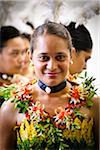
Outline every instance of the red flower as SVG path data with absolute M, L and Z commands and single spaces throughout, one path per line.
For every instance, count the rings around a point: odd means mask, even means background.
M 30 120 L 30 114 L 29 116 L 28 112 L 25 113 L 27 119 Z
M 80 97 L 79 93 L 78 88 L 74 88 L 72 92 L 72 97 L 76 99 L 80 99 Z
M 41 107 L 40 109 L 40 113 L 42 114 L 43 113 L 43 109 Z
M 59 116 L 59 119 L 63 119 L 63 118 L 65 114 L 65 112 L 63 111 L 59 114 L 58 118 Z
M 38 107 L 36 106 L 34 106 L 33 109 L 33 111 L 37 111 Z

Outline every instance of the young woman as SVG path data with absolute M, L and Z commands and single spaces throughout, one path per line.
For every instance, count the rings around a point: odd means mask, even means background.
M 31 61 L 30 46 L 31 35 L 24 33 L 20 36 L 23 38 L 23 39 L 25 43 L 25 50 L 26 50 L 24 54 L 23 55 L 23 64 L 21 68 L 20 74 L 30 79 L 32 79 L 34 74 L 34 71 L 33 66 Z
M 0 84 L 2 85 L 3 83 L 8 84 L 10 84 L 14 74 L 18 74 L 20 72 L 22 61 L 23 54 L 24 48 L 24 44 L 23 40 L 20 35 L 20 33 L 15 27 L 11 26 L 2 26 L 0 30 Z
M 21 58 L 23 58 L 24 44 L 23 40 L 20 35 L 20 33 L 15 27 L 11 26 L 2 26 L 0 30 L 0 86 L 8 85 L 12 83 L 13 78 L 15 74 L 19 74 L 20 72 L 20 71 L 22 64 L 23 59 Z M 1 100 L 0 101 L 0 107 L 3 102 L 5 100 L 3 99 Z
M 93 111 L 91 107 L 93 103 L 91 99 L 89 99 L 91 88 L 87 91 L 87 84 L 83 84 L 86 86 L 73 86 L 66 80 L 66 76 L 69 72 L 69 67 L 71 59 L 71 52 L 72 46 L 70 36 L 67 30 L 62 25 L 52 22 L 48 22 L 36 28 L 32 37 L 31 45 L 31 49 L 33 53 L 32 58 L 34 65 L 35 74 L 38 81 L 35 83 L 30 83 L 25 86 L 22 85 L 15 90 L 11 92 L 12 97 L 14 104 L 8 101 L 1 107 L 0 114 L 0 142 L 1 149 L 16 149 L 16 131 L 17 133 L 17 149 L 31 149 L 38 150 L 36 149 L 45 150 L 49 150 L 53 149 L 57 150 L 70 149 L 81 149 L 94 148 L 94 141 L 92 128 L 93 126 Z M 19 109 L 14 109 L 14 105 L 18 108 Z M 19 117 L 23 118 L 18 122 Z
M 22 63 L 21 70 L 20 68 L 19 74 L 16 74 L 13 79 L 13 83 L 16 82 L 17 83 L 21 81 L 22 82 L 29 82 L 30 79 L 31 81 L 34 77 L 34 69 L 31 59 L 30 49 L 30 45 L 31 35 L 26 33 L 22 33 L 24 34 L 21 34 L 21 38 L 23 39 L 24 43 L 24 47 L 23 56 L 22 61 L 23 59 Z
M 72 73 L 72 75 L 77 73 L 81 73 L 83 70 L 87 68 L 87 62 L 91 57 L 93 44 L 91 36 L 87 28 L 83 25 L 79 25 L 77 28 L 75 27 L 76 23 L 75 22 L 71 22 L 68 26 L 65 26 L 68 30 L 72 38 L 73 49 L 72 50 L 72 63 L 70 63 L 70 67 L 69 70 L 71 75 Z

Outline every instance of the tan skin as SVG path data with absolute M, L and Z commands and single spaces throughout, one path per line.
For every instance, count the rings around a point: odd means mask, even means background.
M 54 35 L 46 35 L 38 37 L 37 43 L 33 54 L 33 59 L 35 70 L 35 71 L 37 78 L 42 79 L 42 81 L 50 86 L 53 85 L 57 85 L 61 82 L 63 81 L 66 76 L 66 73 L 68 73 L 70 60 L 70 53 L 68 49 L 68 47 L 65 40 L 64 39 Z M 65 107 L 68 102 L 68 97 L 66 94 L 68 90 L 69 86 L 70 87 L 72 86 L 68 83 L 66 87 L 61 91 L 56 93 L 48 94 L 40 89 L 37 83 L 35 83 L 33 89 L 33 96 L 36 102 L 37 100 L 39 101 L 43 104 L 44 104 L 46 110 L 52 117 L 55 113 L 55 109 L 57 109 L 60 105 L 62 108 L 66 108 Z M 13 105 L 15 105 L 8 102 L 1 108 L 0 121 L 1 125 L 2 135 L 0 135 L 0 141 L 3 141 L 0 143 L 2 148 L 3 149 L 7 150 L 8 146 L 10 149 L 14 149 L 14 141 L 8 143 L 7 141 L 13 139 L 13 135 L 11 133 L 9 129 L 13 130 L 13 126 L 15 126 L 17 119 L 18 112 L 15 110 L 14 109 Z M 85 108 L 84 107 L 81 111 L 87 115 L 89 117 L 92 115 L 91 110 L 88 110 Z M 7 126 L 6 127 L 4 131 L 3 126 Z M 7 139 L 4 138 L 6 137 Z M 9 138 L 8 136 L 9 134 Z
M 2 48 L 2 52 L 0 54 L 0 72 L 8 74 L 17 74 L 19 73 L 22 66 L 22 63 L 23 59 L 22 61 L 24 50 L 24 43 L 22 38 L 20 37 L 16 37 L 11 39 L 10 39 L 5 42 L 5 46 Z M 7 84 L 11 84 L 11 82 L 10 81 L 0 80 L 0 82 Z
M 24 43 L 22 38 L 20 37 L 15 37 L 17 38 L 9 39 L 5 44 L 5 46 L 0 54 L 0 72 L 11 74 L 19 73 L 19 72 L 21 68 L 22 62 L 22 58 L 24 50 Z
M 25 75 L 28 73 L 30 60 L 29 52 L 30 44 L 29 40 L 27 38 L 23 38 L 25 48 L 23 49 L 25 50 L 23 54 L 23 61 L 22 66 L 20 72 L 20 74 Z
M 72 63 L 70 63 L 70 67 L 69 70 L 71 75 L 72 73 L 72 75 L 77 73 L 81 73 L 83 70 L 87 69 L 87 63 L 89 59 L 90 59 L 92 54 L 92 50 L 88 49 L 87 51 L 83 50 L 80 50 L 78 53 L 74 47 L 72 50 Z
M 97 149 L 95 150 L 99 150 L 99 144 L 100 146 L 99 141 L 99 134 L 100 136 L 99 132 L 100 134 L 99 128 L 99 124 L 100 120 L 99 122 L 100 118 L 100 111 L 99 113 L 100 105 L 100 96 L 97 96 L 93 98 L 94 104 L 95 105 L 91 108 L 94 110 L 94 126 L 93 130 L 94 128 L 94 133 L 96 134 L 94 134 L 96 141 Z
M 17 77 L 19 78 L 20 81 L 21 79 L 23 76 L 29 79 L 33 79 L 34 77 L 33 78 L 34 72 L 33 66 L 31 60 L 30 47 L 30 43 L 29 39 L 25 38 L 27 37 L 22 37 L 24 42 L 24 48 L 25 46 L 23 54 L 23 59 L 22 66 L 20 70 L 20 75 L 22 75 L 22 77 L 21 76 Z
M 21 81 L 24 82 L 22 81 L 26 82 L 30 79 L 32 78 L 33 80 L 33 68 L 30 67 L 30 52 L 29 47 L 30 49 L 30 44 L 29 40 L 25 37 L 21 37 L 23 41 L 24 45 L 22 56 L 22 62 L 21 67 L 18 74 L 15 74 L 13 80 L 12 78 L 12 83 L 19 83 L 17 82 Z

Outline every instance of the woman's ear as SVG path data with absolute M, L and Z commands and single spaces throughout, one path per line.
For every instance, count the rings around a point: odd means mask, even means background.
M 76 57 L 77 53 L 76 49 L 74 48 L 76 47 L 72 47 L 72 49 L 71 56 L 72 60 Z
M 73 64 L 73 60 L 71 58 L 70 64 L 72 65 Z
M 30 59 L 31 59 L 31 53 L 29 49 L 27 52 Z
M 75 48 L 73 47 L 72 46 L 71 55 L 71 59 L 70 64 L 72 65 L 76 57 L 76 55 L 77 53 Z
M 76 54 L 77 53 L 75 47 L 72 47 L 72 54 Z

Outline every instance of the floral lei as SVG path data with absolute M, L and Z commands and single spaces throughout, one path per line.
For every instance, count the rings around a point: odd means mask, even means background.
M 23 149 L 28 150 L 32 149 L 37 150 L 53 150 L 51 149 L 60 150 L 64 150 L 73 148 L 81 148 L 85 146 L 90 147 L 94 145 L 93 138 L 92 130 L 93 122 L 93 117 L 89 120 L 79 111 L 82 106 L 89 107 L 93 106 L 92 97 L 96 94 L 96 90 L 93 84 L 91 83 L 95 80 L 94 79 L 93 77 L 89 78 L 85 75 L 84 81 L 80 85 L 74 86 L 70 89 L 68 94 L 69 98 L 69 101 L 64 110 L 60 106 L 59 108 L 55 110 L 55 116 L 51 117 L 50 117 L 49 113 L 46 112 L 44 106 L 39 102 L 40 101 L 34 102 L 34 98 L 32 96 L 32 90 L 34 81 L 25 85 L 17 86 L 16 87 L 10 94 L 13 102 L 15 102 L 15 107 L 19 109 L 21 113 L 25 113 L 25 119 L 16 127 L 18 138 L 18 149 Z

